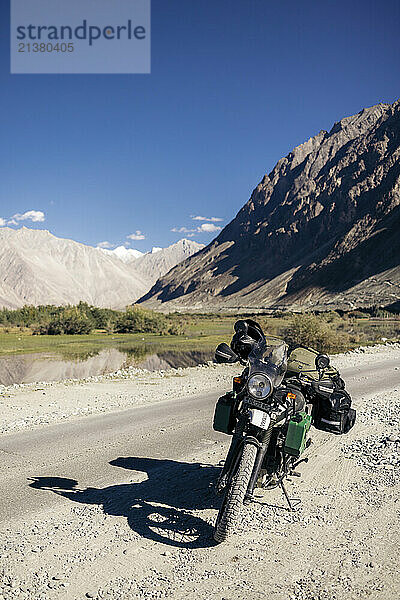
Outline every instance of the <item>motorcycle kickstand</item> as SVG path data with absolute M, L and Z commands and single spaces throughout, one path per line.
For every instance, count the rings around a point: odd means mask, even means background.
M 304 457 L 306 458 L 303 458 L 299 460 L 295 463 L 293 464 L 293 468 L 297 468 L 297 466 L 303 463 L 307 463 L 309 462 L 309 458 L 308 457 Z
M 284 481 L 280 481 L 280 486 L 287 501 L 289 506 L 290 511 L 294 512 L 297 510 L 297 506 L 301 503 L 301 500 L 296 498 L 291 500 L 288 494 L 285 486 L 283 482 Z M 297 502 L 294 505 L 293 502 Z

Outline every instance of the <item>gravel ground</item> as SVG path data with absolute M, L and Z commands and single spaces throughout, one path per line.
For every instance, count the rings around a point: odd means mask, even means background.
M 0 433 L 14 432 L 75 419 L 83 416 L 112 412 L 143 405 L 168 400 L 173 398 L 194 396 L 230 385 L 232 376 L 237 373 L 237 368 L 228 367 L 210 363 L 196 367 L 173 369 L 166 371 L 152 372 L 132 367 L 109 374 L 80 380 L 66 380 L 62 382 L 41 382 L 37 384 L 16 384 L 0 390 Z
M 302 499 L 297 512 L 288 512 L 279 490 L 260 494 L 259 502 L 246 507 L 237 533 L 228 543 L 216 546 L 212 541 L 212 528 L 219 504 L 212 487 L 218 472 L 217 464 L 226 456 L 227 443 L 206 440 L 201 451 L 188 449 L 185 461 L 167 464 L 147 473 L 129 458 L 115 465 L 126 470 L 126 482 L 118 485 L 80 488 L 71 481 L 60 479 L 38 489 L 37 494 L 55 494 L 61 498 L 55 509 L 16 518 L 0 528 L 0 600 L 76 600 L 88 598 L 114 600 L 147 599 L 198 600 L 365 600 L 392 600 L 400 595 L 398 576 L 400 431 L 399 426 L 400 390 L 354 397 L 358 415 L 357 425 L 346 436 L 335 436 L 312 429 L 313 443 L 308 451 L 309 462 L 301 467 L 302 476 L 288 483 L 289 496 Z M 5 411 L 2 416 L 3 432 L 36 427 L 45 424 L 167 399 L 175 394 L 194 395 L 226 386 L 238 368 L 210 366 L 158 374 L 126 372 L 82 382 L 8 388 L 1 393 Z M 400 358 L 400 345 L 372 348 L 335 356 L 333 363 L 341 369 L 368 365 L 380 360 Z M 36 411 L 33 420 L 23 406 L 29 402 L 29 410 Z

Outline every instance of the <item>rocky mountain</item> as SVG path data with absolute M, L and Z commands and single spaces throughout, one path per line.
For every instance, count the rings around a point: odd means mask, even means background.
M 190 257 L 205 247 L 203 245 L 191 240 L 183 239 L 164 249 L 157 248 L 152 250 L 152 252 L 143 255 L 135 260 L 134 265 L 135 270 L 147 279 L 151 279 L 154 283 L 163 275 L 180 262 Z
M 268 308 L 352 307 L 356 305 L 391 304 L 400 299 L 400 100 L 392 104 L 380 104 L 363 110 L 334 124 L 330 132 L 322 131 L 296 148 L 278 162 L 270 174 L 265 176 L 237 215 L 208 246 L 170 271 L 140 300 L 150 306 L 171 310 L 177 308 L 229 308 L 233 309 Z
M 167 248 L 154 253 L 150 253 L 130 261 L 111 253 L 66 239 L 57 238 L 48 231 L 24 228 L 16 229 L 1 227 L 0 232 L 0 307 L 16 308 L 26 304 L 75 304 L 82 300 L 97 306 L 119 308 L 131 303 L 149 290 L 156 280 L 170 268 L 199 249 L 199 245 L 194 242 L 183 240 Z M 143 261 L 136 267 L 136 260 Z

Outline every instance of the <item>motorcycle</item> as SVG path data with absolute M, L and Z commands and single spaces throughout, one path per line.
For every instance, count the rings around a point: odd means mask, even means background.
M 233 378 L 233 389 L 218 400 L 214 416 L 214 429 L 232 435 L 232 442 L 224 465 L 216 486 L 216 492 L 224 497 L 216 520 L 214 538 L 216 542 L 223 542 L 236 530 L 243 504 L 248 504 L 255 500 L 254 490 L 258 488 L 269 490 L 280 487 L 292 511 L 300 500 L 290 500 L 284 482 L 288 476 L 300 476 L 296 469 L 299 464 L 309 460 L 302 457 L 304 450 L 309 447 L 311 440 L 308 436 L 312 420 L 312 405 L 302 391 L 307 388 L 307 373 L 287 377 L 288 357 L 288 345 L 281 340 L 267 341 L 260 327 L 257 340 L 252 340 L 251 349 L 246 358 L 239 356 L 226 344 L 220 344 L 216 350 L 216 361 L 220 363 L 231 363 L 240 362 L 245 368 L 241 376 Z M 324 375 L 330 364 L 329 357 L 315 352 L 315 365 L 311 365 L 319 374 L 318 380 L 324 380 Z

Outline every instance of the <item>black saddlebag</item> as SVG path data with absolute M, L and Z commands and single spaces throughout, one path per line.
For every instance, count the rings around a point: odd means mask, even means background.
M 237 405 L 236 394 L 233 392 L 229 392 L 218 399 L 215 409 L 213 424 L 213 430 L 232 435 L 236 422 L 236 409 Z
M 313 412 L 313 423 L 316 428 L 329 432 L 337 434 L 342 434 L 346 433 L 354 426 L 356 418 L 356 411 L 351 408 L 351 396 L 344 390 L 336 390 L 324 397 L 320 396 L 314 405 Z

